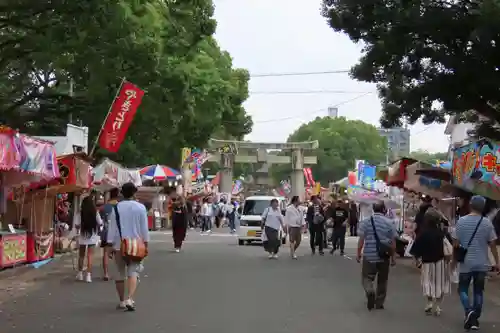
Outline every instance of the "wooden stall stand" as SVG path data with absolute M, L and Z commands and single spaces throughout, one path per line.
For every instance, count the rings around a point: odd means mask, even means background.
M 59 183 L 54 185 L 49 188 L 49 192 L 57 194 L 66 193 L 71 193 L 80 194 L 83 192 L 88 191 L 91 186 L 91 171 L 90 160 L 85 153 L 77 153 L 58 157 L 58 165 L 61 176 Z M 56 252 L 63 252 L 68 249 L 71 241 L 68 237 L 63 236 L 60 232 L 56 232 L 54 236 L 54 247 Z M 75 213 L 79 211 L 79 209 L 74 209 Z M 79 203 L 78 200 L 73 202 Z
M 149 230 L 157 230 L 162 228 L 162 219 L 164 215 L 164 209 L 163 200 L 165 196 L 162 192 L 164 187 L 147 187 L 143 186 L 138 188 L 136 195 L 137 200 L 144 204 L 148 207 L 148 226 Z
M 22 229 L 26 231 L 26 240 L 27 262 L 31 263 L 46 260 L 53 257 L 56 246 L 60 247 L 62 240 L 54 235 L 54 217 L 56 206 L 56 196 L 61 193 L 81 192 L 89 188 L 90 182 L 90 163 L 84 160 L 84 157 L 79 154 L 72 154 L 70 155 L 62 156 L 57 159 L 59 169 L 61 177 L 53 181 L 48 184 L 44 184 L 45 188 L 41 189 L 33 189 L 28 192 L 16 195 L 16 199 L 9 202 L 7 212 L 10 221 L 17 221 L 17 228 Z M 37 184 L 32 184 L 31 188 L 36 187 Z

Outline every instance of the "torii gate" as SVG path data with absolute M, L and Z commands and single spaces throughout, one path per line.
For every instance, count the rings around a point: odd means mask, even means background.
M 233 167 L 235 163 L 267 163 L 268 165 L 277 164 L 291 164 L 292 168 L 291 177 L 291 188 L 292 195 L 298 195 L 303 201 L 305 192 L 303 171 L 304 165 L 310 165 L 317 164 L 317 156 L 304 156 L 304 151 L 317 149 L 319 146 L 319 141 L 282 143 L 263 143 L 239 141 L 210 139 L 209 144 L 210 148 L 219 152 L 212 154 L 209 160 L 219 163 L 221 168 L 220 173 L 220 182 L 219 191 L 225 193 L 231 193 L 232 189 Z M 285 156 L 268 154 L 267 150 L 275 150 L 290 151 L 292 156 Z M 266 184 L 270 184 L 268 175 L 264 180 L 261 176 L 257 183 Z M 256 155 L 243 153 L 244 150 L 257 150 Z

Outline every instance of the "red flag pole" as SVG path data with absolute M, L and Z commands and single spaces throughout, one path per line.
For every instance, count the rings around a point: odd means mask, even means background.
M 109 108 L 105 118 L 102 124 L 98 134 L 95 140 L 94 141 L 92 148 L 89 154 L 89 157 L 92 157 L 98 144 L 101 133 L 112 110 L 114 104 L 118 96 L 119 95 L 123 85 L 127 78 L 123 77 L 121 82 L 118 88 L 114 98 Z

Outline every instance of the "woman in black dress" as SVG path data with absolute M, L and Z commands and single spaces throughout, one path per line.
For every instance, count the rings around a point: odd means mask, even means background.
M 185 241 L 187 226 L 188 228 L 188 215 L 186 206 L 182 197 L 178 197 L 173 199 L 172 220 L 172 226 L 174 246 L 175 252 L 180 252 L 184 239 Z

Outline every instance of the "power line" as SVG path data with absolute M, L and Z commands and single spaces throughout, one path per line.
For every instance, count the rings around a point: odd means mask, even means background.
M 304 76 L 317 75 L 334 74 L 350 73 L 350 70 L 330 70 L 332 71 L 328 71 L 306 72 L 284 72 L 268 73 L 254 74 L 250 74 L 251 79 L 252 78 L 272 77 L 293 76 Z
M 268 123 L 273 122 L 283 121 L 302 117 L 304 115 L 313 115 L 325 111 L 325 109 L 321 109 L 313 112 L 309 112 L 306 114 L 298 115 L 287 117 L 272 119 L 260 121 L 255 121 L 254 124 Z M 371 92 L 367 92 L 355 97 L 341 102 L 331 106 L 329 107 L 338 107 L 345 104 L 352 102 L 356 100 L 364 97 L 370 94 L 371 94 Z
M 251 95 L 268 95 L 289 94 L 357 94 L 370 93 L 372 92 L 364 91 L 354 91 L 334 90 L 311 90 L 307 91 L 252 91 L 248 93 Z

